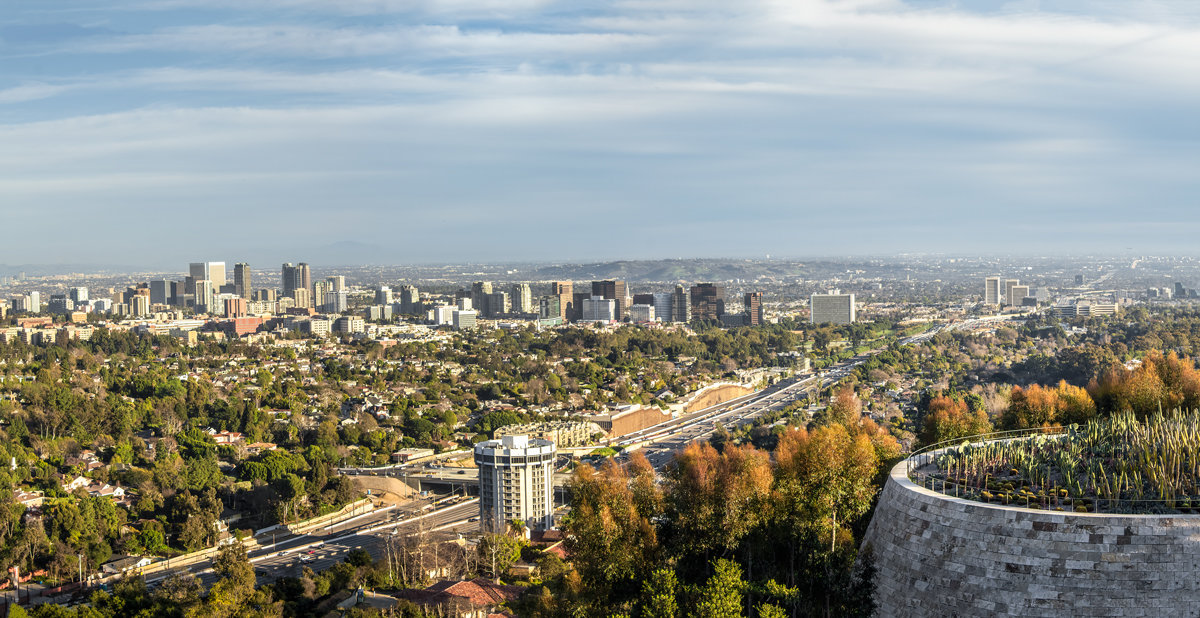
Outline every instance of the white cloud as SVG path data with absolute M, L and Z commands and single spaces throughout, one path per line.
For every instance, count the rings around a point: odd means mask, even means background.
M 40 83 L 31 83 L 0 90 L 0 105 L 5 104 L 22 103 L 44 99 L 53 97 L 71 90 L 72 86 L 55 85 Z

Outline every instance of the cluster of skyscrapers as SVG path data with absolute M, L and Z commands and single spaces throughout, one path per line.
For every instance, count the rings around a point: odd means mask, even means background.
M 764 322 L 761 291 L 746 293 L 743 298 L 743 313 L 726 312 L 726 294 L 723 286 L 705 282 L 688 288 L 679 284 L 670 292 L 630 294 L 627 284 L 624 280 L 590 281 L 590 289 L 577 292 L 573 281 L 553 281 L 548 294 L 534 299 L 530 285 L 526 283 L 513 284 L 510 292 L 496 290 L 491 282 L 483 281 L 475 282 L 469 291 L 463 290 L 457 296 L 456 311 L 473 311 L 478 317 L 495 318 L 513 316 L 536 317 L 540 319 L 557 319 L 563 322 L 688 322 L 696 318 L 731 325 L 758 325 Z M 452 323 L 454 319 L 450 307 L 435 315 L 435 323 Z
M 998 276 L 985 277 L 984 304 L 991 306 L 1036 306 L 1038 300 L 1030 295 L 1030 289 L 1028 285 L 1021 285 L 1018 279 L 1003 279 Z

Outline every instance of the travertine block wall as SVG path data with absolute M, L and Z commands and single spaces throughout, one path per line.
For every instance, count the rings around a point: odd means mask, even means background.
M 907 477 L 903 461 L 891 473 L 862 545 L 871 553 L 876 569 L 876 599 L 880 616 L 1200 616 L 1200 516 L 1178 516 L 1081 514 L 998 506 L 944 496 L 913 484 Z

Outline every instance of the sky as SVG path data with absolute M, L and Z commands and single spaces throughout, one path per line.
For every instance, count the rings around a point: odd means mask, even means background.
M 84 262 L 161 265 L 203 260 L 323 261 L 333 255 L 375 263 L 850 255 L 920 252 L 1063 254 L 1102 251 L 1195 254 L 1200 211 L 1200 2 L 1146 0 L 735 0 L 79 0 L 8 0 L 0 18 L 0 263 Z

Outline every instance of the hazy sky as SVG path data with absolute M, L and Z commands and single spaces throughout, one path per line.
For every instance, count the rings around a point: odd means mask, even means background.
M 1060 253 L 1087 249 L 1196 253 L 1200 224 L 1200 4 L 1192 0 L 987 1 L 759 0 L 108 0 L 6 0 L 0 23 L 0 263 L 78 261 L 170 263 L 203 259 L 306 260 L 329 244 L 356 240 L 378 247 L 378 262 L 848 254 L 917 251 Z

